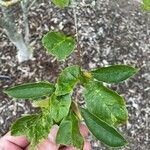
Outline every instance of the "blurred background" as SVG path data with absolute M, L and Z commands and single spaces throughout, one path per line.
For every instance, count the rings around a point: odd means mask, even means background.
M 68 35 L 75 36 L 77 30 L 79 38 L 79 43 L 81 48 L 82 62 L 82 68 L 86 70 L 115 64 L 126 64 L 134 66 L 140 69 L 139 73 L 132 78 L 118 85 L 113 84 L 111 88 L 115 90 L 123 96 L 125 97 L 128 111 L 129 111 L 129 120 L 127 124 L 122 126 L 119 130 L 121 130 L 130 143 L 125 147 L 119 149 L 122 150 L 150 150 L 150 99 L 149 101 L 150 93 L 150 12 L 144 11 L 140 2 L 140 0 L 76 0 L 75 7 L 71 7 L 63 9 L 59 9 L 47 0 L 38 0 L 33 3 L 29 9 L 28 14 L 29 27 L 30 33 L 29 38 L 30 46 L 33 51 L 33 56 L 30 60 L 19 62 L 17 58 L 17 49 L 8 38 L 4 29 L 1 25 L 0 28 L 0 75 L 10 76 L 10 79 L 4 80 L 0 80 L 0 137 L 9 131 L 10 124 L 13 122 L 23 114 L 29 114 L 38 111 L 38 109 L 33 107 L 29 101 L 14 101 L 2 92 L 5 89 L 11 86 L 18 84 L 42 80 L 47 80 L 54 83 L 62 68 L 76 63 L 76 53 L 72 54 L 64 63 L 56 61 L 53 56 L 48 55 L 41 42 L 43 35 L 49 31 L 62 31 Z M 11 10 L 13 15 L 15 15 L 15 23 L 21 33 L 26 34 L 22 29 L 24 25 L 21 5 L 15 4 Z M 109 150 L 110 148 L 106 147 L 92 137 L 90 137 L 93 148 L 93 150 Z M 0 21 L 4 13 L 4 9 L 0 6 Z M 79 91 L 79 103 L 83 103 L 82 99 Z

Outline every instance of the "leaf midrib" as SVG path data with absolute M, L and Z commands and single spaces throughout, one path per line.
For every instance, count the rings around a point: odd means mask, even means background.
M 64 38 L 62 41 L 53 46 L 54 47 L 50 50 L 53 51 L 55 51 L 53 50 L 62 44 L 62 43 L 66 41 L 67 38 Z

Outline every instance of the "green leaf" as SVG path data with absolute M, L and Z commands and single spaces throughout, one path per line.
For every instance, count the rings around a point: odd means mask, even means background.
M 114 65 L 107 67 L 99 68 L 91 72 L 94 78 L 100 81 L 102 81 L 108 83 L 118 83 L 127 79 L 132 76 L 136 73 L 137 73 L 138 70 L 130 66 L 124 65 Z
M 52 0 L 53 3 L 57 6 L 61 8 L 63 8 L 69 6 L 70 0 Z
M 57 123 L 59 123 L 62 119 L 68 115 L 72 100 L 71 99 L 71 95 L 67 94 L 67 95 L 60 96 L 56 96 L 54 93 L 50 98 L 43 100 L 35 101 L 32 103 L 34 107 L 41 107 L 41 108 L 46 110 L 50 113 L 48 114 L 52 116 L 50 117 Z
M 54 95 L 53 94 L 50 100 L 50 113 L 55 122 L 58 123 L 65 117 L 68 115 L 71 104 L 71 96 L 69 95 L 60 96 L 58 97 Z
M 39 114 L 33 114 L 35 115 L 30 115 L 22 117 L 15 122 L 11 127 L 11 135 L 16 136 L 18 136 L 25 135 L 30 142 L 30 148 L 28 149 L 34 149 L 36 145 L 42 141 L 43 140 L 47 138 L 51 128 L 53 124 L 52 120 L 49 114 L 43 114 L 45 115 Z
M 54 87 L 51 83 L 47 82 L 38 82 L 36 83 L 31 83 L 19 85 L 8 89 L 5 91 L 4 92 L 10 96 L 11 96 L 15 98 L 29 99 L 30 98 L 32 99 L 41 97 L 51 95 L 54 91 L 55 88 Z
M 47 108 L 49 108 L 49 105 L 50 101 L 49 103 L 49 98 L 45 99 L 42 99 L 37 101 L 33 101 L 32 104 L 34 107 Z
M 123 98 L 115 92 L 107 88 L 100 83 L 95 81 L 89 81 L 89 82 L 85 84 L 85 89 L 84 94 L 85 102 L 89 111 L 106 122 L 112 125 L 118 125 L 126 122 L 128 118 L 128 115 L 127 110 L 125 106 L 125 102 Z
M 150 11 L 150 0 L 143 0 L 143 6 L 144 10 Z
M 105 144 L 111 147 L 118 147 L 123 146 L 128 143 L 127 142 L 122 136 L 116 129 L 109 125 L 105 122 L 91 113 L 87 110 L 82 108 L 81 111 L 81 113 L 84 119 L 87 126 L 93 135 L 99 140 Z
M 83 147 L 83 138 L 81 134 L 80 133 L 79 126 L 79 122 L 75 115 L 72 113 L 70 113 L 69 116 L 68 116 L 61 122 L 58 132 L 56 139 L 56 143 L 59 144 L 65 145 L 68 146 L 73 146 L 80 149 Z
M 80 67 L 76 65 L 75 65 L 68 67 L 63 70 L 59 77 L 57 81 L 55 94 L 58 96 L 67 94 L 71 92 L 72 92 L 73 89 L 77 82 L 79 81 L 81 73 Z
M 72 37 L 68 37 L 62 33 L 58 32 L 49 32 L 43 37 L 42 42 L 44 46 L 48 51 L 48 53 L 54 55 L 57 59 L 61 61 L 65 59 L 72 53 L 75 47 L 75 41 Z

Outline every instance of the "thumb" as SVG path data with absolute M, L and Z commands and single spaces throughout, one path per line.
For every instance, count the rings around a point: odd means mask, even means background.
M 55 142 L 57 134 L 59 127 L 58 125 L 54 125 L 51 129 L 51 130 L 48 136 L 48 140 L 53 143 L 57 143 Z
M 59 127 L 58 125 L 54 125 L 51 130 L 49 136 L 48 134 L 48 139 L 44 141 L 38 145 L 36 150 L 58 150 L 59 149 L 59 145 L 56 144 L 55 141 Z
M 59 146 L 55 144 L 50 142 L 47 140 L 45 140 L 45 141 L 38 145 L 36 149 L 37 150 L 58 150 Z

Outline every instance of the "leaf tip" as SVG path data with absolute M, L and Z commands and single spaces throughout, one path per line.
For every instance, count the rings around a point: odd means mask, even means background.
M 135 68 L 134 67 L 135 71 L 134 70 L 135 74 L 139 72 L 141 69 L 139 68 Z
M 3 90 L 3 93 L 7 95 L 9 95 L 9 89 L 5 89 L 7 90 Z
M 7 90 L 3 90 L 3 93 L 7 94 Z

